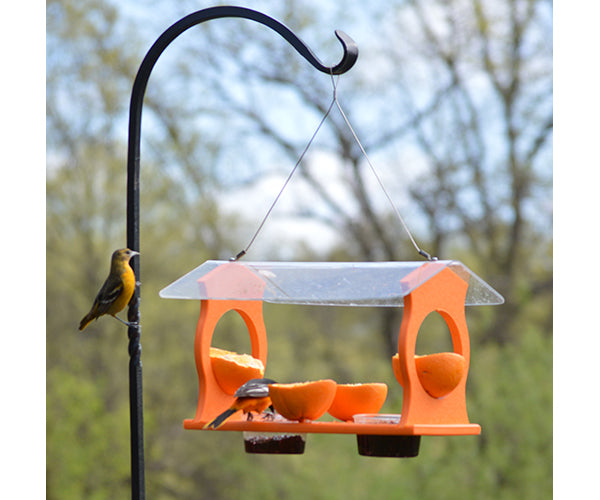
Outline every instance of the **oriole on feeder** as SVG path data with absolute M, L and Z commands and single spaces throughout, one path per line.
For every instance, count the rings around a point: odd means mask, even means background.
M 126 248 L 117 250 L 112 255 L 111 262 L 110 273 L 97 295 L 90 311 L 81 321 L 79 327 L 79 331 L 84 330 L 91 321 L 98 318 L 103 315 L 108 314 L 112 316 L 116 319 L 129 326 L 129 324 L 116 316 L 117 313 L 124 309 L 131 299 L 134 293 L 136 281 L 134 273 L 129 264 L 130 259 L 134 256 L 140 253 Z
M 216 429 L 223 424 L 226 420 L 239 411 L 243 411 L 247 416 L 247 420 L 252 420 L 252 416 L 251 412 L 261 413 L 269 407 L 274 412 L 269 394 L 269 389 L 268 385 L 276 382 L 267 378 L 260 379 L 252 379 L 238 388 L 234 395 L 236 398 L 230 408 L 226 410 L 209 423 L 204 426 L 205 429 Z

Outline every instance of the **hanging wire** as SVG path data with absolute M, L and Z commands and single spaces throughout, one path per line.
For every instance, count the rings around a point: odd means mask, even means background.
M 367 162 L 377 181 L 393 209 L 396 216 L 399 220 L 413 245 L 418 253 L 422 256 L 431 261 L 438 260 L 437 257 L 433 257 L 427 252 L 419 247 L 416 241 L 402 217 L 374 167 L 359 139 L 350 122 L 343 110 L 337 96 L 337 82 L 332 73 L 331 75 L 333 90 L 333 99 L 340 113 L 353 136 Z
M 252 245 L 265 224 L 267 219 L 270 215 L 283 192 L 291 180 L 292 177 L 298 168 L 303 159 L 315 138 L 318 132 L 332 110 L 335 103 L 335 94 L 328 108 L 316 129 L 306 146 L 284 183 L 281 189 L 262 220 L 258 228 L 252 237 L 248 245 L 235 256 L 230 258 L 230 261 L 236 261 L 245 255 Z
M 399 220 L 408 236 L 412 244 L 420 255 L 431 261 L 439 260 L 438 259 L 419 247 L 386 189 L 380 177 L 374 167 L 359 139 L 342 108 L 337 96 L 337 85 L 339 81 L 340 75 L 335 78 L 333 72 L 331 75 L 333 90 L 333 96 L 330 104 L 319 124 L 283 185 L 247 246 L 235 256 L 230 258 L 230 261 L 236 261 L 245 255 L 252 245 L 263 227 L 278 201 L 303 159 L 314 140 L 321 127 L 329 115 L 335 104 L 352 134 L 377 181 L 393 209 L 396 216 Z

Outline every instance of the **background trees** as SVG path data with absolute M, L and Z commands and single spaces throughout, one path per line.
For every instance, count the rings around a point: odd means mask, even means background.
M 417 460 L 373 463 L 357 456 L 354 443 L 345 436 L 310 436 L 306 456 L 279 460 L 244 455 L 236 433 L 184 433 L 181 423 L 195 408 L 196 377 L 191 349 L 198 304 L 158 300 L 158 290 L 207 258 L 228 258 L 246 245 L 333 98 L 331 77 L 317 74 L 272 31 L 245 20 L 218 20 L 189 31 L 163 54 L 148 84 L 142 129 L 142 298 L 144 383 L 148 495 L 160 498 L 230 498 L 243 489 L 252 497 L 316 495 L 303 487 L 324 474 L 340 479 L 324 486 L 327 497 L 363 498 L 365 491 L 387 493 L 401 488 L 409 498 L 450 498 L 476 490 L 489 497 L 547 498 L 551 490 L 551 289 L 552 4 L 544 1 L 412 1 L 329 4 L 307 1 L 253 2 L 249 5 L 288 24 L 325 62 L 337 61 L 340 51 L 332 29 L 343 29 L 357 41 L 361 52 L 357 66 L 337 82 L 340 102 L 397 206 L 422 247 L 441 258 L 458 258 L 502 292 L 508 302 L 502 307 L 469 310 L 473 360 L 468 396 L 470 417 L 485 429 L 481 438 L 427 439 Z M 123 3 L 57 0 L 47 2 L 47 332 L 47 442 L 48 498 L 126 496 L 128 467 L 126 352 L 125 334 L 117 322 L 99 321 L 89 333 L 77 336 L 76 325 L 106 273 L 111 250 L 124 244 L 126 129 L 131 84 L 145 52 L 164 29 L 188 12 L 207 6 L 192 2 Z M 334 109 L 249 255 L 249 259 L 413 260 L 418 258 L 391 210 L 342 118 Z M 401 312 L 265 307 L 269 339 L 269 376 L 288 381 L 326 376 L 341 381 L 393 380 L 388 360 L 395 348 Z M 248 349 L 242 324 L 233 316 L 225 319 L 217 337 L 228 347 Z M 427 351 L 446 341 L 444 324 L 432 322 L 419 347 Z M 391 391 L 385 408 L 400 412 L 401 391 Z M 441 489 L 448 479 L 457 485 L 453 493 Z M 361 469 L 360 484 L 347 472 Z

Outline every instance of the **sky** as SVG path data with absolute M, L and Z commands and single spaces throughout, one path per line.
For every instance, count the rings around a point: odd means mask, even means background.
M 272 241 L 274 237 L 302 241 L 317 251 L 323 251 L 336 240 L 334 232 L 323 224 L 294 217 L 290 225 L 290 219 L 283 216 L 290 213 L 293 207 L 306 208 L 314 206 L 314 197 L 304 187 L 300 175 L 296 174 L 255 243 L 252 250 L 259 250 L 261 242 Z M 233 188 L 219 196 L 219 200 L 227 210 L 247 213 L 251 211 L 252 218 L 247 225 L 249 239 L 281 187 L 285 178 L 282 174 L 268 175 L 252 188 L 243 187 L 239 189 Z M 298 109 L 278 100 L 278 109 L 269 109 L 274 115 L 268 117 L 276 123 L 280 130 L 290 130 L 289 140 L 298 142 L 298 137 L 306 136 L 307 141 L 321 116 L 298 116 L 289 112 L 289 109 Z M 378 171 L 383 176 L 387 173 L 394 172 L 390 179 L 384 179 L 386 186 L 393 190 L 396 205 L 407 218 L 406 223 L 413 229 L 423 226 L 422 221 L 411 217 L 410 207 L 403 204 L 408 198 L 403 190 L 403 179 L 398 180 L 398 168 L 388 169 L 385 164 L 378 162 L 386 156 L 378 157 L 374 155 L 373 160 Z M 317 178 L 329 186 L 344 185 L 339 182 L 340 170 L 336 160 L 331 157 L 316 153 L 319 145 L 315 144 L 310 149 L 310 168 L 318 173 Z M 235 169 L 224 168 L 222 173 L 224 182 L 231 175 L 236 181 L 244 166 L 235 150 Z M 387 200 L 381 194 L 375 178 L 367 174 L 370 190 L 378 195 L 374 198 L 383 200 L 380 207 L 388 211 Z M 289 172 L 293 166 L 293 160 L 284 157 L 281 161 L 278 156 L 277 162 L 282 163 L 280 171 Z M 339 199 L 344 206 L 354 203 L 349 193 L 340 190 Z M 343 76 L 338 87 L 342 101 L 351 100 L 344 92 Z M 331 43 L 335 44 L 336 58 L 340 48 L 332 33 L 324 30 Z M 410 174 L 414 176 L 421 173 L 413 155 Z M 360 117 L 361 123 L 368 119 L 369 109 L 355 115 Z M 263 142 L 252 154 L 263 152 L 270 145 Z M 257 98 L 263 98 L 272 101 L 273 95 L 264 96 L 264 83 Z M 327 141 L 325 128 L 318 134 L 318 139 Z M 168 70 L 164 64 L 157 66 L 155 73 Z M 123 9 L 133 12 L 132 4 L 125 3 Z M 400 225 L 397 226 L 399 238 L 405 238 Z M 252 2 L 252 8 L 261 8 L 254 4 L 266 4 L 270 2 Z M 319 56 L 321 47 L 316 45 L 312 47 Z M 285 243 L 282 252 L 280 258 L 286 258 Z M 242 88 L 242 100 L 247 99 L 244 95 L 247 85 Z M 353 30 L 344 24 L 343 28 L 349 32 Z M 300 167 L 305 168 L 308 157 Z M 338 110 L 334 108 L 331 115 L 337 114 Z M 279 100 L 287 96 L 277 94 Z M 330 78 L 325 75 L 325 86 Z M 151 125 L 147 120 L 143 127 Z M 232 92 L 236 90 L 234 81 Z M 260 250 L 258 255 L 265 255 Z M 169 20 L 164 26 L 173 21 Z M 358 69 L 359 63 L 353 70 Z

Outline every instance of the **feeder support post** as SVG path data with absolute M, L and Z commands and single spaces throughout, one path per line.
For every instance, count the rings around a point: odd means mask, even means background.
M 265 25 L 277 32 L 287 41 L 313 66 L 321 72 L 333 75 L 343 74 L 353 67 L 358 57 L 358 47 L 350 37 L 341 31 L 336 31 L 335 35 L 341 43 L 344 51 L 342 59 L 336 66 L 326 67 L 297 36 L 284 25 L 264 14 L 247 8 L 231 6 L 222 6 L 204 9 L 193 13 L 181 19 L 170 27 L 157 39 L 144 58 L 134 81 L 130 104 L 127 168 L 127 248 L 140 252 L 139 209 L 139 184 L 140 162 L 141 120 L 144 95 L 151 72 L 156 62 L 162 53 L 171 42 L 186 30 L 198 24 L 217 18 L 245 18 Z M 139 307 L 140 299 L 140 255 L 131 262 L 136 278 L 137 285 L 128 309 L 128 334 L 130 400 L 131 454 L 131 478 L 132 500 L 145 499 L 143 431 L 143 415 L 140 311 Z

